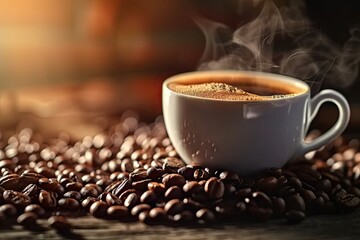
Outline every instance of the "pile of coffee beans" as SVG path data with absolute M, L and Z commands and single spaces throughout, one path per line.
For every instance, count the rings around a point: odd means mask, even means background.
M 344 213 L 353 211 L 360 205 L 360 165 L 359 140 L 340 137 L 333 142 L 319 150 L 308 154 L 301 159 L 282 168 L 271 168 L 251 177 L 244 177 L 228 170 L 214 169 L 195 165 L 187 165 L 180 159 L 166 134 L 163 122 L 160 117 L 152 124 L 141 123 L 135 117 L 129 116 L 118 123 L 109 125 L 103 132 L 95 136 L 88 136 L 79 141 L 75 141 L 65 133 L 61 133 L 59 137 L 46 139 L 27 127 L 7 137 L 3 136 L 0 142 L 0 224 L 11 219 L 16 223 L 28 228 L 36 225 L 39 218 L 47 218 L 49 226 L 61 232 L 72 230 L 67 217 L 79 217 L 89 214 L 97 218 L 125 221 L 139 221 L 149 224 L 197 224 L 202 225 L 222 221 L 263 221 L 273 218 L 283 219 L 290 223 L 299 223 L 308 215 L 331 213 Z M 308 139 L 316 137 L 317 131 L 309 133 Z

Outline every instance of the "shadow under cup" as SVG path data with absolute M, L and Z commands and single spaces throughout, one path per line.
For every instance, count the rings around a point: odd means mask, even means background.
M 163 85 L 163 111 L 166 128 L 173 145 L 180 156 L 187 163 L 194 161 L 202 165 L 216 168 L 232 170 L 244 175 L 248 175 L 270 167 L 282 167 L 288 160 L 293 159 L 310 150 L 304 142 L 304 137 L 311 121 L 316 114 L 318 107 L 322 102 L 316 104 L 316 106 L 311 106 L 309 85 L 299 80 L 284 76 L 266 73 L 233 71 L 210 71 L 208 72 L 195 72 L 176 75 L 166 80 Z M 219 97 L 210 98 L 205 95 L 200 95 L 177 90 L 175 86 L 185 86 L 194 84 L 213 83 L 211 82 L 223 83 L 259 94 L 261 98 L 244 98 L 238 99 L 228 98 L 223 94 Z M 331 137 L 339 133 L 339 129 Z M 328 98 L 323 101 L 332 101 Z M 317 110 L 309 110 L 313 107 Z M 325 141 L 329 141 L 329 135 Z

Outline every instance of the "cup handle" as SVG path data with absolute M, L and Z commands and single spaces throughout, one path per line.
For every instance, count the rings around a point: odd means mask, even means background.
M 318 149 L 333 140 L 343 132 L 347 126 L 350 116 L 350 108 L 348 103 L 344 96 L 338 92 L 330 89 L 320 91 L 311 101 L 307 113 L 307 122 L 306 131 L 310 124 L 315 117 L 321 105 L 326 102 L 331 102 L 335 104 L 338 108 L 339 112 L 339 116 L 337 121 L 332 128 L 312 141 L 308 142 L 302 141 L 300 147 L 299 152 L 299 156 L 303 155 L 311 151 Z

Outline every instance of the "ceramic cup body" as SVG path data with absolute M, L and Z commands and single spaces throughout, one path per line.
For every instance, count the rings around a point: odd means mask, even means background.
M 181 74 L 170 78 L 163 83 L 163 111 L 166 128 L 171 141 L 182 159 L 188 163 L 195 161 L 205 166 L 232 170 L 244 175 L 248 175 L 269 167 L 281 167 L 288 161 L 325 144 L 333 139 L 343 131 L 349 121 L 349 108 L 345 99 L 337 92 L 330 90 L 330 93 L 318 93 L 318 98 L 310 99 L 310 90 L 307 84 L 299 80 L 284 76 L 265 73 L 233 71 L 212 71 L 208 72 L 198 72 Z M 296 95 L 278 99 L 257 101 L 244 101 L 222 100 L 197 97 L 174 92 L 167 86 L 171 83 L 203 82 L 214 76 L 220 77 L 225 79 L 232 78 L 250 77 L 257 81 L 269 81 L 295 87 L 301 91 Z M 319 107 L 324 101 L 333 101 L 339 108 L 339 119 L 332 129 L 315 141 L 310 143 L 304 142 L 304 137 L 311 121 L 314 117 Z

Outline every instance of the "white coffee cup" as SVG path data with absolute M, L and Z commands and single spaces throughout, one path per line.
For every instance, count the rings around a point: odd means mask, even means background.
M 290 77 L 268 73 L 237 71 L 223 71 L 190 72 L 171 77 L 164 82 L 162 95 L 164 119 L 168 134 L 173 145 L 180 156 L 187 163 L 194 161 L 205 166 L 232 170 L 244 175 L 252 174 L 258 171 L 271 167 L 282 167 L 287 161 L 295 159 L 308 152 L 319 148 L 333 140 L 343 132 L 348 123 L 350 115 L 350 108 L 345 98 L 339 93 L 333 90 L 323 90 L 311 99 L 309 86 L 304 82 Z M 204 83 L 215 77 L 228 83 L 228 79 L 251 79 L 261 84 L 279 85 L 297 89 L 298 93 L 281 98 L 248 101 L 242 100 L 227 100 L 201 97 L 179 93 L 170 89 L 168 84 L 175 83 L 187 84 L 192 83 Z M 339 118 L 332 128 L 311 142 L 305 142 L 304 138 L 311 122 L 324 102 L 333 102 L 339 109 Z

